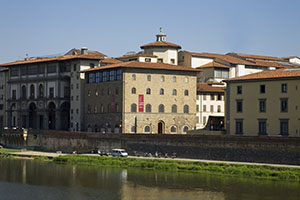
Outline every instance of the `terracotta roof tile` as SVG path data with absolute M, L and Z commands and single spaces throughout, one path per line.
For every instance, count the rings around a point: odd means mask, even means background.
M 283 59 L 281 58 L 270 56 L 253 55 L 246 54 L 234 53 L 233 53 L 229 53 L 225 55 L 229 55 L 236 56 L 243 58 L 246 58 L 258 60 L 263 60 L 278 61 L 283 61 Z
M 257 80 L 264 79 L 268 79 L 287 78 L 296 78 L 296 77 L 300 78 L 300 68 L 281 68 L 283 69 L 273 70 L 267 70 L 260 72 L 247 75 L 239 77 L 237 77 L 225 80 L 226 82 L 237 81 Z
M 104 58 L 106 59 L 102 59 L 101 62 L 102 63 L 109 64 L 113 64 L 122 62 L 122 61 L 112 58 Z
M 164 41 L 158 41 L 154 42 L 151 43 L 147 44 L 146 44 L 140 47 L 141 48 L 143 49 L 149 47 L 173 47 L 179 49 L 181 49 L 181 46 L 176 44 Z
M 130 58 L 145 57 L 151 57 L 156 58 L 157 56 L 149 54 L 136 54 L 134 55 L 130 55 L 118 57 L 115 59 L 125 59 Z
M 210 63 L 203 65 L 202 65 L 198 67 L 196 67 L 197 69 L 206 68 L 212 68 L 216 67 L 221 68 L 231 68 L 229 66 L 216 62 L 210 62 Z
M 190 68 L 179 66 L 169 64 L 161 63 L 149 63 L 145 62 L 129 61 L 130 62 L 125 62 L 109 65 L 101 67 L 94 68 L 90 69 L 83 70 L 80 72 L 85 72 L 101 70 L 115 68 L 123 67 L 126 68 L 137 68 L 154 69 L 164 70 L 181 71 L 192 71 L 197 72 L 201 71 L 201 70 Z
M 207 83 L 198 83 L 197 86 L 197 91 L 200 92 L 211 92 L 224 93 L 224 91 L 226 87 L 217 86 L 217 87 Z

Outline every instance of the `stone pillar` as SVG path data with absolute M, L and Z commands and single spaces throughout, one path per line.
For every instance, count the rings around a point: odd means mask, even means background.
M 61 121 L 61 110 L 60 109 L 56 109 L 55 116 L 55 130 L 61 130 L 61 123 L 64 123 L 62 122 Z

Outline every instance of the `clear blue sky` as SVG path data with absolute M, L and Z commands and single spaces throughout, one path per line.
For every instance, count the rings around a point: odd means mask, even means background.
M 23 58 L 27 55 L 32 56 L 41 56 L 59 53 L 63 53 L 72 48 L 87 47 L 92 50 L 96 50 L 113 57 L 120 56 L 129 51 L 139 51 L 141 45 L 154 41 L 160 26 L 167 35 L 167 41 L 181 45 L 184 50 L 200 52 L 224 53 L 231 52 L 276 56 L 300 56 L 300 0 L 253 0 L 249 1 L 243 0 L 154 0 L 111 0 L 107 1 L 95 0 L 0 0 L 0 63 L 12 61 Z

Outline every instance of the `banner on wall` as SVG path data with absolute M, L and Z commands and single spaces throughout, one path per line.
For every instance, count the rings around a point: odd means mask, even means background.
M 138 98 L 138 111 L 140 112 L 144 112 L 144 95 L 139 95 Z

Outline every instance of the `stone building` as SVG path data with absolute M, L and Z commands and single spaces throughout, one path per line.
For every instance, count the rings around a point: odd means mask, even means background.
M 6 83 L 6 126 L 13 127 L 40 129 L 73 130 L 78 131 L 82 129 L 84 123 L 83 114 L 83 107 L 84 103 L 83 94 L 83 75 L 80 74 L 80 70 L 91 68 L 99 66 L 99 61 L 103 59 L 105 55 L 99 52 L 89 51 L 85 47 L 80 50 L 74 48 L 63 56 L 49 57 L 27 58 L 26 59 L 0 65 L 2 67 L 8 68 L 8 79 Z
M 300 136 L 300 101 L 300 68 L 288 68 L 276 70 L 265 71 L 240 77 L 233 78 L 226 81 L 227 85 L 226 94 L 226 128 L 227 134 L 236 135 L 283 136 Z
M 0 129 L 4 128 L 6 123 L 6 112 L 5 114 L 6 108 L 6 101 L 5 103 L 6 97 L 6 91 L 7 73 L 8 72 L 7 68 L 5 68 L 1 67 L 0 70 Z
M 196 76 L 199 70 L 167 64 L 130 61 L 92 69 L 82 70 L 85 74 L 87 82 L 85 86 L 85 108 L 86 112 L 84 115 L 86 125 L 85 130 L 94 132 L 135 133 L 185 133 L 187 130 L 194 129 L 196 125 Z

